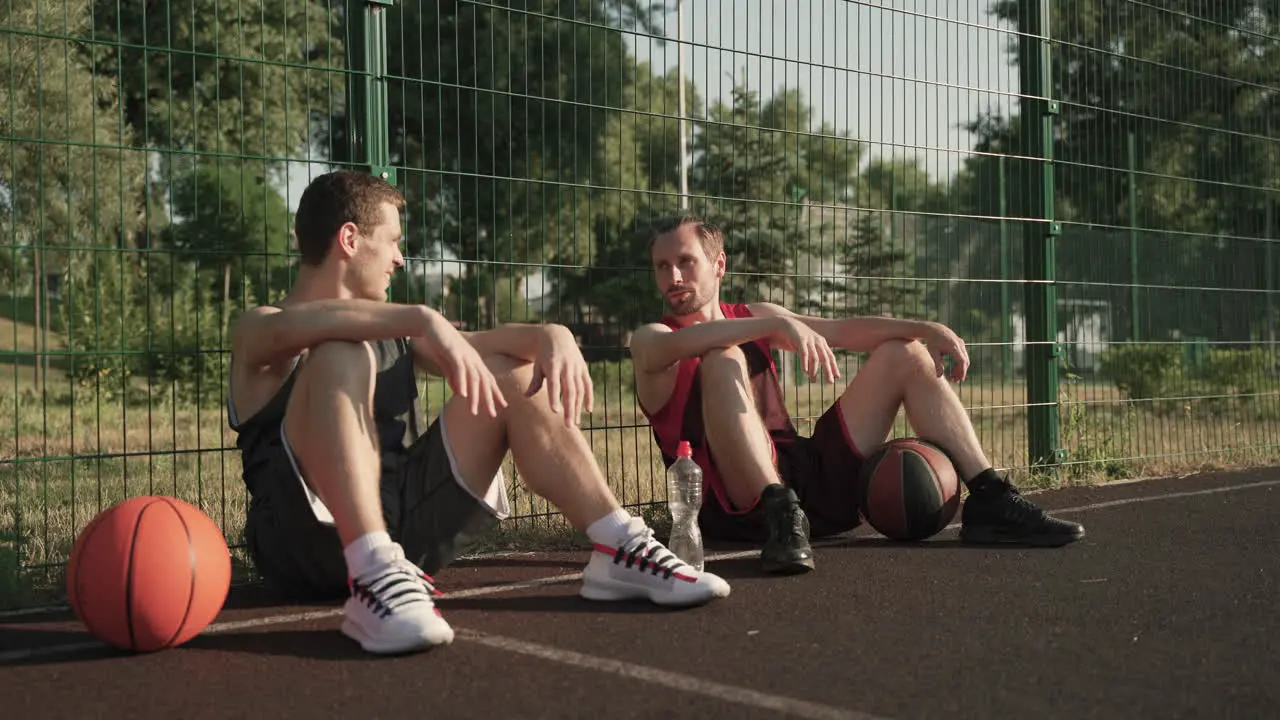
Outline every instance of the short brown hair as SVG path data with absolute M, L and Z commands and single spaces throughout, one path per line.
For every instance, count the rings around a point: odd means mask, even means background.
M 401 212 L 405 207 L 405 197 L 396 187 L 377 175 L 353 170 L 339 170 L 316 177 L 302 193 L 295 218 L 295 233 L 302 262 L 311 265 L 320 265 L 328 254 L 332 239 L 342 225 L 350 221 L 363 228 L 371 228 L 382 221 L 381 204 L 390 202 Z
M 694 225 L 699 237 L 704 251 L 710 259 L 714 260 L 724 249 L 724 240 L 723 233 L 720 227 L 696 213 L 687 212 L 661 218 L 655 225 L 653 234 L 650 239 L 649 248 L 650 255 L 658 237 L 674 231 L 686 225 Z

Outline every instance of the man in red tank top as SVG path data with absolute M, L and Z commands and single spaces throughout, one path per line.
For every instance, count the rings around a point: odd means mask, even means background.
M 837 534 L 856 527 L 861 521 L 854 484 L 860 462 L 886 442 L 899 408 L 904 408 L 915 434 L 946 449 L 970 493 L 961 511 L 961 538 L 965 542 L 1060 546 L 1084 537 L 1083 526 L 1047 515 L 993 469 L 958 398 L 946 383 L 965 379 L 969 361 L 963 340 L 942 324 L 877 317 L 822 318 L 800 315 L 774 303 L 721 303 L 719 286 L 727 268 L 722 235 L 717 227 L 690 213 L 658 224 L 649 250 L 656 281 L 669 309 L 665 318 L 637 329 L 631 343 L 639 400 L 667 464 L 674 463 L 678 442 L 689 441 L 703 473 L 707 496 L 699 520 L 707 538 L 763 542 L 761 560 L 765 572 L 802 573 L 815 567 L 809 537 Z M 806 438 L 797 432 L 785 407 L 772 354 L 774 348 L 798 354 L 809 379 L 836 382 L 841 377 L 832 348 L 870 354 L 860 370 Z

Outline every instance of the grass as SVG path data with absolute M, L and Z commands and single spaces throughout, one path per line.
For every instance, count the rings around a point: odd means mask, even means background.
M 11 418 L 11 431 L 0 439 L 0 609 L 54 597 L 61 591 L 61 569 L 76 535 L 101 509 L 138 494 L 169 494 L 199 506 L 218 524 L 233 547 L 241 544 L 247 497 L 240 479 L 240 465 L 219 392 L 203 392 L 208 401 L 201 407 L 178 401 L 168 387 L 132 393 L 129 399 L 73 384 L 63 373 L 52 371 L 43 397 L 32 386 L 30 366 L 0 364 L 0 412 Z M 1280 407 L 1274 387 L 1247 397 L 1215 398 L 1187 394 L 1183 400 L 1125 401 L 1114 387 L 1098 382 L 1063 382 L 1061 398 L 1061 438 L 1069 459 L 1052 475 L 1032 475 L 1027 469 L 1025 386 L 991 379 L 967 382 L 957 389 L 992 460 L 1026 488 L 1092 483 L 1123 477 L 1156 476 L 1274 463 L 1280 453 Z M 599 464 L 623 504 L 645 515 L 662 531 L 665 477 L 659 453 L 627 382 L 629 363 L 597 368 L 597 409 L 583 424 Z M 545 502 L 526 491 L 509 460 L 506 469 L 515 515 L 483 550 L 579 545 L 582 541 Z M 808 434 L 814 420 L 835 400 L 837 387 L 786 382 L 788 403 L 799 430 Z M 433 379 L 420 386 L 429 412 L 440 407 L 449 394 L 443 382 Z M 235 551 L 240 580 L 252 573 L 244 553 Z M 894 435 L 911 434 L 901 415 Z M 856 368 L 850 365 L 843 372 L 848 378 Z

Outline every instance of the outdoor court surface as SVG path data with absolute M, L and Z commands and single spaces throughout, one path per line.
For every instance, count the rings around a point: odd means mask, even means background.
M 705 607 L 673 611 L 642 604 L 598 605 L 576 597 L 583 554 L 519 555 L 477 561 L 440 573 L 441 608 L 459 634 L 452 646 L 396 659 L 369 656 L 337 631 L 339 619 L 333 608 L 266 606 L 250 592 L 235 594 L 217 624 L 183 648 L 134 657 L 104 650 L 63 614 L 0 615 L 0 692 L 6 716 L 16 718 L 148 717 L 569 718 L 1248 718 L 1275 717 L 1280 694 L 1280 665 L 1271 646 L 1279 629 L 1276 578 L 1280 568 L 1280 472 L 1267 470 L 1038 493 L 1035 501 L 1085 524 L 1088 538 L 1060 549 L 969 548 L 956 543 L 954 527 L 920 546 L 889 544 L 862 531 L 817 548 L 818 571 L 790 579 L 759 576 L 754 552 L 726 551 L 708 565 L 734 585 L 731 597 Z

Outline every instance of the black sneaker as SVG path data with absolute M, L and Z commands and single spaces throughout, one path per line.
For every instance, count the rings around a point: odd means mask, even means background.
M 809 542 L 809 522 L 800 505 L 798 498 L 792 489 L 781 485 L 771 485 L 762 493 L 761 504 L 768 530 L 768 535 L 761 553 L 762 568 L 766 573 L 795 574 L 807 572 L 815 568 L 814 555 Z
M 1043 510 L 1022 496 L 1016 488 L 1005 480 L 1000 483 L 971 492 L 962 509 L 962 523 L 960 537 L 963 542 L 979 544 L 1020 544 L 1044 547 L 1058 547 L 1084 538 L 1085 531 L 1082 525 L 1050 516 Z

